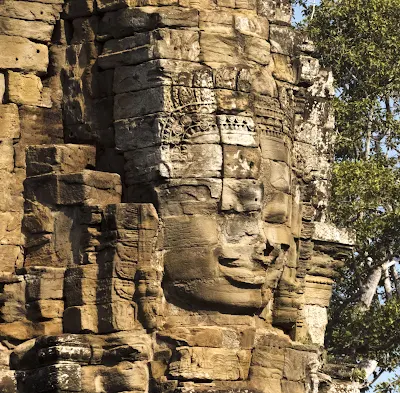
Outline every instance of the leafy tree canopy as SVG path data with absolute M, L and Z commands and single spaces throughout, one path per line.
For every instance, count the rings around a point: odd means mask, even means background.
M 297 0 L 298 4 L 303 5 L 305 18 L 301 27 L 305 29 L 314 41 L 320 62 L 333 70 L 336 82 L 336 97 L 334 101 L 337 124 L 337 139 L 332 187 L 331 219 L 339 225 L 357 231 L 357 244 L 355 252 L 342 271 L 334 292 L 326 342 L 331 354 L 340 359 L 357 363 L 366 359 L 378 361 L 377 375 L 386 370 L 392 370 L 400 366 L 400 286 L 398 268 L 400 257 L 400 31 L 400 0 L 321 0 L 320 5 L 309 5 L 306 0 Z M 378 385 L 378 392 L 398 392 L 400 384 L 398 378 Z

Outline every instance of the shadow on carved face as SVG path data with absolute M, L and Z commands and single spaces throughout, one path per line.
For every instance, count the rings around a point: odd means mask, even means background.
M 188 216 L 168 217 L 164 219 L 165 263 L 165 274 L 163 282 L 164 291 L 168 302 L 189 310 L 215 310 L 223 313 L 246 314 L 256 313 L 265 307 L 272 298 L 272 293 L 277 285 L 282 273 L 282 269 L 286 262 L 289 246 L 270 245 L 262 232 L 262 225 L 258 215 L 248 215 L 229 214 L 217 216 L 196 215 Z

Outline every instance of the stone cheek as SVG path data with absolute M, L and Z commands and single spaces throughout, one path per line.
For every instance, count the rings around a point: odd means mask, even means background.
M 333 94 L 332 75 L 311 56 L 312 48 L 289 26 L 291 10 L 290 0 L 62 0 L 20 1 L 6 0 L 0 3 L 0 252 L 0 391 L 10 393 L 78 392 L 85 393 L 182 393 L 187 392 L 316 393 L 321 379 L 323 339 L 334 274 L 349 250 L 353 239 L 324 220 L 328 197 L 334 123 L 329 101 Z M 345 384 L 334 378 L 331 389 L 357 389 L 348 379 Z

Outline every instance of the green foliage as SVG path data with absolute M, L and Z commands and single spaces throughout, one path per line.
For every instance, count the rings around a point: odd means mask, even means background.
M 337 284 L 333 295 L 327 335 L 327 344 L 330 353 L 346 361 L 355 362 L 367 359 L 377 360 L 381 369 L 392 370 L 400 364 L 400 304 L 398 297 L 386 300 L 384 294 L 376 296 L 369 310 L 365 312 L 359 308 L 359 294 L 368 276 L 375 267 L 400 255 L 400 182 L 400 171 L 394 159 L 386 160 L 374 155 L 367 160 L 343 160 L 335 164 L 333 174 L 331 212 L 331 218 L 339 225 L 354 230 L 357 234 L 357 245 L 356 252 L 341 271 L 341 277 Z
M 345 160 L 336 163 L 333 170 L 331 209 L 331 217 L 338 225 L 355 231 L 357 235 L 358 253 L 371 258 L 379 264 L 383 261 L 392 259 L 400 254 L 400 205 L 400 171 L 394 159 L 384 159 L 375 155 L 366 160 L 359 160 L 355 161 Z
M 400 391 L 400 378 L 397 374 L 395 377 L 388 379 L 388 380 L 378 384 L 377 385 L 374 389 L 374 393 L 396 393 Z
M 357 362 L 367 359 L 378 360 L 380 370 L 392 370 L 400 366 L 400 292 L 391 298 L 382 289 L 382 282 L 369 310 L 365 311 L 360 306 L 360 297 L 368 277 L 375 268 L 386 262 L 400 257 L 400 69 L 400 0 L 321 0 L 320 5 L 313 7 L 305 0 L 296 0 L 298 4 L 303 5 L 305 19 L 302 26 L 315 42 L 318 56 L 322 65 L 332 68 L 336 81 L 336 96 L 334 104 L 337 122 L 337 140 L 332 187 L 331 219 L 339 225 L 357 231 L 357 249 L 341 272 L 341 277 L 334 291 L 327 334 L 327 345 L 331 354 L 345 361 Z M 396 378 L 377 387 L 375 392 L 386 393 L 399 392 L 400 381 Z

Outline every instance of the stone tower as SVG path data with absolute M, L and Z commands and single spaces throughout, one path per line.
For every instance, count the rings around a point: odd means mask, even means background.
M 334 123 L 329 103 L 333 95 L 332 76 L 312 57 L 313 45 L 291 27 L 291 3 L 287 0 L 5 0 L 0 5 L 0 246 L 0 391 L 6 393 L 137 393 L 220 392 L 303 393 L 333 392 L 340 383 L 331 366 L 331 377 L 324 373 L 323 345 L 327 314 L 335 270 L 351 250 L 351 238 L 326 221 Z

